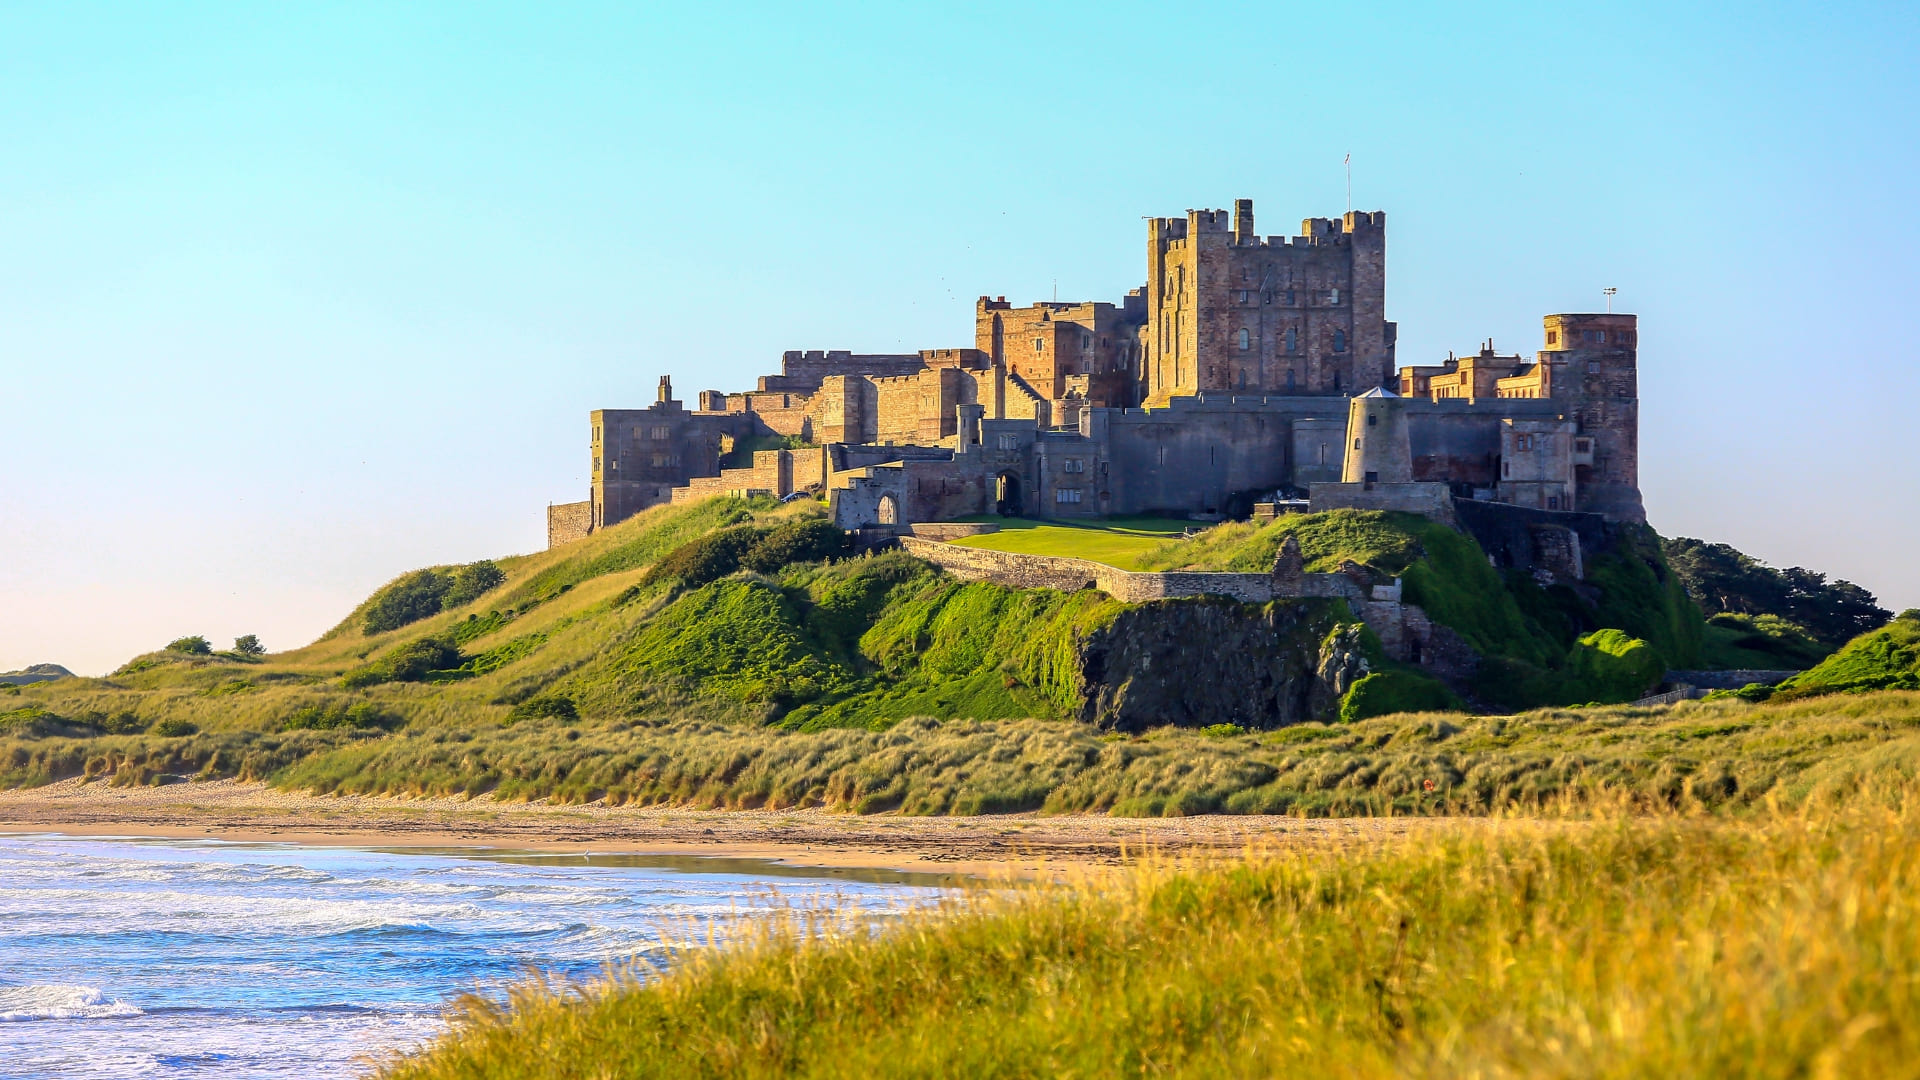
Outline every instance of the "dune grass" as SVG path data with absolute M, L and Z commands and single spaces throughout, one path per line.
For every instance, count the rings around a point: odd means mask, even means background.
M 1087 559 L 1125 570 L 1146 569 L 1145 563 L 1178 537 L 1192 523 L 1169 518 L 1127 517 L 1088 520 L 1084 522 L 1048 521 L 1014 518 L 990 518 L 1001 527 L 1000 531 L 956 540 L 956 545 L 1018 553 Z
M 1735 821 L 1621 814 L 1586 823 L 1449 824 L 1401 839 L 1319 850 L 1256 851 L 1227 862 L 1181 866 L 1153 862 L 1066 888 L 966 893 L 935 911 L 896 916 L 875 932 L 843 911 L 775 918 L 750 927 L 722 948 L 685 947 L 662 977 L 628 974 L 586 989 L 525 986 L 504 1006 L 468 998 L 446 1037 L 383 1072 L 391 1080 L 642 1077 L 1193 1076 L 1336 1078 L 1477 1077 L 1847 1077 L 1916 1075 L 1920 1038 L 1920 810 L 1911 788 Z

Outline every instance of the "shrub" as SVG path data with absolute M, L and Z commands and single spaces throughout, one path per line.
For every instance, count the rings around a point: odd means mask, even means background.
M 95 725 L 108 734 L 139 734 L 147 731 L 149 724 L 131 711 L 123 711 L 102 719 Z
M 442 609 L 452 609 L 469 603 L 502 584 L 507 576 L 490 560 L 481 560 L 456 568 L 449 576 L 449 583 L 442 601 Z
M 434 638 L 425 638 L 396 646 L 374 661 L 345 675 L 341 683 L 348 688 L 359 688 L 388 682 L 421 681 L 431 672 L 455 669 L 461 665 L 462 658 L 457 648 L 448 642 Z
M 1907 621 L 1920 623 L 1920 608 L 1910 608 L 1902 611 L 1896 618 L 1901 621 Z
M 1642 696 L 1659 683 L 1666 671 L 1664 659 L 1652 646 L 1619 630 L 1604 629 L 1580 638 L 1571 651 L 1564 674 L 1567 684 L 1559 696 L 1562 704 L 1630 702 Z
M 252 634 L 247 634 L 235 639 L 233 651 L 243 656 L 252 657 L 263 656 L 266 651 L 257 636 Z
M 420 570 L 404 575 L 375 594 L 362 616 L 363 631 L 368 635 L 383 633 L 429 617 L 439 612 L 450 582 L 449 576 L 437 570 Z
M 1401 671 L 1383 671 L 1367 675 L 1353 683 L 1342 700 L 1338 718 L 1346 724 L 1392 713 L 1460 710 L 1461 704 L 1445 685 L 1427 676 Z
M 815 518 L 784 523 L 768 533 L 743 555 L 740 561 L 742 567 L 762 573 L 773 573 L 792 563 L 815 562 L 842 556 L 846 553 L 848 545 L 846 533 L 830 520 Z
M 199 730 L 196 724 L 183 718 L 174 717 L 161 720 L 152 726 L 149 733 L 164 737 L 181 737 L 195 734 Z
M 571 698 L 559 695 L 543 695 L 530 698 L 513 707 L 509 715 L 509 722 L 540 718 L 551 718 L 569 722 L 578 720 L 578 712 L 575 704 Z
M 202 656 L 211 655 L 212 651 L 210 644 L 204 636 L 195 635 L 176 639 L 170 642 L 166 647 L 167 651 L 189 655 Z
M 300 730 L 304 729 L 333 730 L 339 729 L 354 730 L 382 729 L 398 726 L 400 719 L 384 712 L 368 701 L 346 706 L 338 702 L 304 705 L 281 722 L 281 730 Z
M 1229 738 L 1245 734 L 1245 729 L 1239 725 L 1231 723 L 1219 723 L 1200 728 L 1199 732 L 1202 736 L 1216 738 Z
M 654 565 L 646 574 L 643 583 L 674 582 L 684 587 L 695 588 L 727 576 L 740 569 L 742 558 L 757 545 L 765 532 L 749 524 L 724 529 L 698 538 L 676 548 Z

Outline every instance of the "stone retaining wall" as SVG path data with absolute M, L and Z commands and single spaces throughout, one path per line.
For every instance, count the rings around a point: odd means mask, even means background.
M 984 580 L 1017 588 L 1052 588 L 1068 592 L 1093 587 L 1127 603 L 1191 596 L 1221 595 L 1245 602 L 1265 602 L 1274 598 L 1269 574 L 1191 572 L 1135 573 L 1085 559 L 1004 552 L 942 543 L 904 535 L 899 542 L 906 551 L 965 580 Z

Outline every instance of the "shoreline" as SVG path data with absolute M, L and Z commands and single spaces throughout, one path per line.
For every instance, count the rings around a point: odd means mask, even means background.
M 1397 837 L 1453 819 L 1397 818 L 1315 819 L 1218 815 L 1181 818 L 1114 818 L 1103 815 L 1002 814 L 971 817 L 910 817 L 893 814 L 860 815 L 819 810 L 731 810 L 496 802 L 489 798 L 326 795 L 282 791 L 235 780 L 193 781 L 156 787 L 121 788 L 75 778 L 43 786 L 0 791 L 0 834 L 44 834 L 373 848 L 460 848 L 525 852 L 754 860 L 784 866 L 1048 881 L 1118 866 L 1144 850 L 1182 857 L 1228 856 L 1255 846 L 1340 844 Z

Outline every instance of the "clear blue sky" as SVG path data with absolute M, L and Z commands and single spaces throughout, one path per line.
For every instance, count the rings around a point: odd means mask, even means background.
M 1604 285 L 1641 318 L 1642 480 L 1651 521 L 1661 532 L 1724 540 L 1779 565 L 1802 564 L 1862 583 L 1893 608 L 1920 605 L 1920 366 L 1915 360 L 1920 24 L 1911 5 L 1206 5 L 984 5 L 933 15 L 905 6 L 4 4 L 0 21 L 0 670 L 46 660 L 97 673 L 180 634 L 260 634 L 272 649 L 311 641 L 382 580 L 421 565 L 539 549 L 546 503 L 586 497 L 588 409 L 646 404 L 660 373 L 682 390 L 742 388 L 788 348 L 906 349 L 969 344 L 975 295 L 1114 299 L 1144 279 L 1143 217 L 1255 198 L 1263 233 L 1345 209 L 1342 155 L 1353 154 L 1355 205 L 1389 212 L 1388 304 L 1404 362 L 1428 362 L 1491 337 L 1500 349 L 1537 349 L 1541 313 L 1598 308 Z

